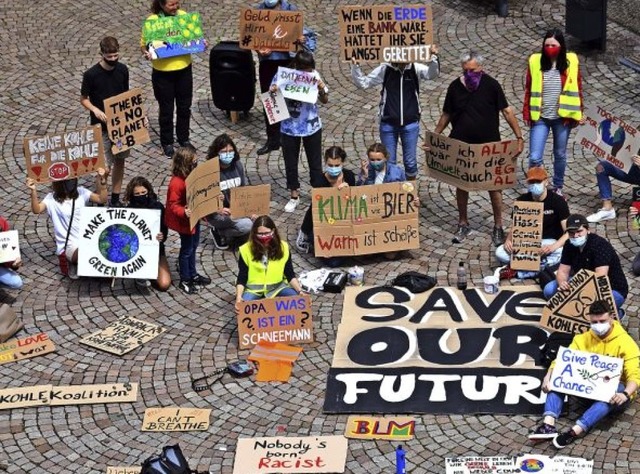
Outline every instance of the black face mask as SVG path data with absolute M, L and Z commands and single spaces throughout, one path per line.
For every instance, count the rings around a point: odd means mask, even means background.
M 146 195 L 132 196 L 130 202 L 130 206 L 136 208 L 146 208 L 150 206 L 151 200 L 150 196 L 148 194 Z
M 63 183 L 66 194 L 70 194 L 77 189 L 77 181 L 79 181 L 75 178 L 73 179 L 65 180 Z
M 114 67 L 118 64 L 119 60 L 119 59 L 112 60 L 108 60 L 103 57 L 103 61 L 110 67 Z

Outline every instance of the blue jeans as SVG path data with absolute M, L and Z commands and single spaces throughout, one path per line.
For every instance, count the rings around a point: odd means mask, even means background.
M 599 172 L 596 170 L 597 181 L 601 200 L 611 200 L 613 196 L 611 182 L 609 177 L 612 177 L 618 180 L 629 184 L 640 185 L 640 168 L 634 164 L 630 168 L 628 174 L 608 161 L 602 160 L 598 164 L 603 167 L 603 171 Z
M 407 178 L 411 178 L 416 177 L 418 172 L 417 165 L 416 151 L 419 134 L 419 121 L 402 126 L 397 126 L 384 122 L 380 122 L 380 139 L 387 149 L 389 153 L 388 161 L 396 165 L 397 157 L 397 147 L 398 139 L 401 139 L 404 167 Z
M 19 274 L 13 270 L 4 266 L 0 265 L 0 287 L 5 287 L 13 289 L 18 289 L 23 286 L 23 282 Z
M 199 221 L 196 225 L 194 234 L 179 234 L 181 243 L 178 259 L 180 268 L 180 279 L 183 281 L 189 281 L 197 276 L 196 265 L 196 253 L 199 243 L 200 229 L 200 225 Z
M 545 299 L 548 300 L 558 291 L 558 285 L 556 280 L 554 280 L 545 285 L 543 292 Z M 621 311 L 622 306 L 625 302 L 625 298 L 621 294 L 615 290 L 612 290 L 612 293 L 619 315 L 622 316 Z
M 575 423 L 579 426 L 587 433 L 599 421 L 609 414 L 624 411 L 631 402 L 628 400 L 621 405 L 612 404 L 600 401 L 593 401 L 589 407 Z M 559 419 L 563 407 L 565 395 L 553 391 L 548 393 L 546 398 L 543 416 L 551 416 L 556 419 Z M 618 393 L 622 392 L 626 386 L 619 384 L 617 390 Z M 581 399 L 581 401 L 590 402 L 588 399 Z
M 245 291 L 242 295 L 242 301 L 251 301 L 255 300 L 264 299 L 264 296 L 257 295 L 257 294 Z M 281 290 L 277 295 L 277 297 L 282 297 L 299 295 L 297 291 L 290 287 L 286 287 Z
M 553 154 L 554 158 L 553 163 L 554 170 L 553 179 L 553 187 L 561 190 L 563 186 L 567 160 L 566 155 L 567 146 L 570 130 L 570 126 L 563 123 L 564 119 L 560 118 L 552 120 L 542 118 L 533 122 L 530 129 L 530 146 L 529 167 L 540 167 L 544 165 L 544 149 L 550 130 L 553 134 Z

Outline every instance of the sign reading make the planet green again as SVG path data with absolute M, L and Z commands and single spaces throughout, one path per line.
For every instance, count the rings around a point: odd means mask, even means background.
M 182 55 L 203 52 L 206 48 L 206 43 L 203 35 L 200 14 L 195 12 L 188 13 L 184 12 L 175 16 L 164 16 L 146 19 L 143 26 L 143 40 L 153 59 L 159 59 Z

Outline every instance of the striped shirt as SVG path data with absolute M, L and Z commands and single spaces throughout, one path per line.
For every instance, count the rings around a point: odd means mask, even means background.
M 558 105 L 559 99 L 562 89 L 562 85 L 560 73 L 555 67 L 547 71 L 543 71 L 543 80 L 542 103 L 541 117 L 547 119 L 553 120 L 559 118 L 558 111 Z

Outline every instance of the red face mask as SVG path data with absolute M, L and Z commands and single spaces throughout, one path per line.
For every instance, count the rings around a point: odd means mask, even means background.
M 550 45 L 545 45 L 544 48 L 544 52 L 547 57 L 551 58 L 555 58 L 559 55 L 560 51 L 560 46 Z
M 271 232 L 270 234 L 264 235 L 258 235 L 256 236 L 259 241 L 264 245 L 268 245 L 271 241 L 273 239 L 273 235 Z

